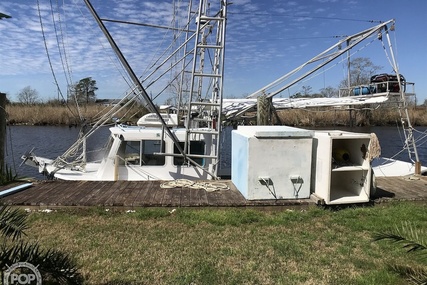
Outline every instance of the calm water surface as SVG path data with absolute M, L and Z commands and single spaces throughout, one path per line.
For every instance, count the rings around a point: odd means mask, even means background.
M 7 135 L 6 160 L 8 164 L 13 167 L 20 176 L 27 176 L 42 179 L 43 177 L 37 173 L 36 169 L 25 165 L 19 166 L 21 162 L 20 156 L 34 148 L 34 153 L 40 156 L 51 158 L 55 158 L 65 152 L 74 142 L 78 138 L 79 129 L 59 126 L 11 126 L 7 128 Z M 383 157 L 392 157 L 403 149 L 403 133 L 396 127 L 370 127 L 362 128 L 356 127 L 354 128 L 339 128 L 337 129 L 348 131 L 364 133 L 369 133 L 374 132 L 377 136 L 380 142 Z M 224 146 L 221 152 L 221 167 L 225 168 L 231 166 L 231 128 L 227 128 L 224 133 L 221 145 Z M 104 146 L 109 135 L 108 127 L 104 127 L 88 139 L 88 150 L 98 150 Z M 423 165 L 427 165 L 427 150 L 426 139 L 421 139 L 418 143 L 418 151 L 420 160 Z M 408 151 L 404 151 L 394 158 L 409 161 Z M 421 133 L 426 131 L 427 127 L 421 127 L 416 129 Z M 416 133 L 416 138 L 422 138 L 423 134 Z

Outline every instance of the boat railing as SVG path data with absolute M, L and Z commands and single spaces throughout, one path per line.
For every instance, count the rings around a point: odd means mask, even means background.
M 399 88 L 399 81 L 386 81 L 382 82 L 375 82 L 367 84 L 360 85 L 342 88 L 339 89 L 339 97 L 370 96 L 401 96 L 401 88 L 403 88 L 403 92 L 406 97 L 415 96 L 415 87 L 414 83 L 410 82 L 403 82 Z

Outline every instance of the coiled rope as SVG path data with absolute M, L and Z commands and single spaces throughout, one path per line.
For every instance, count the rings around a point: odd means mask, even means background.
M 218 182 L 207 182 L 193 181 L 185 179 L 178 179 L 171 181 L 165 182 L 160 185 L 161 188 L 179 188 L 184 187 L 194 189 L 202 189 L 207 191 L 208 192 L 212 192 L 222 190 L 229 190 L 229 188 L 226 183 Z
M 369 161 L 371 161 L 375 158 L 376 158 L 380 157 L 381 153 L 381 148 L 378 137 L 377 137 L 375 133 L 371 133 L 371 135 L 369 147 L 368 151 L 369 157 Z

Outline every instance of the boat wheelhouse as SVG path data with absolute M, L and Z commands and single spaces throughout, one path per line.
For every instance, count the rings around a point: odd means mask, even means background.
M 63 180 L 100 180 L 104 181 L 127 180 L 131 181 L 140 180 L 153 180 L 194 179 L 210 179 L 209 170 L 212 171 L 214 158 L 205 156 L 212 147 L 212 136 L 208 128 L 202 129 L 206 132 L 202 134 L 192 134 L 188 140 L 189 144 L 185 147 L 186 137 L 186 128 L 172 128 L 171 131 L 178 140 L 181 147 L 188 148 L 188 157 L 191 158 L 191 162 L 183 158 L 172 140 L 163 134 L 161 128 L 142 126 L 134 126 L 118 125 L 110 128 L 110 136 L 104 156 L 100 162 L 90 162 L 82 166 L 78 165 L 58 169 L 52 160 L 34 156 L 27 162 L 39 167 L 39 171 Z

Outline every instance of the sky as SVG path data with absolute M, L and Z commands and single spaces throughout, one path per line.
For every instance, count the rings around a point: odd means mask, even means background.
M 395 31 L 390 33 L 392 45 L 400 73 L 404 75 L 408 82 L 414 82 L 418 103 L 423 103 L 427 98 L 427 33 L 424 28 L 427 11 L 427 0 L 409 0 L 405 2 L 394 0 L 383 1 L 361 0 L 305 0 L 301 1 L 267 0 L 233 0 L 228 7 L 224 81 L 224 98 L 242 98 L 260 89 L 335 44 L 342 36 L 351 35 L 376 25 L 381 21 L 396 19 Z M 60 98 L 66 95 L 67 85 L 88 77 L 96 80 L 98 89 L 96 94 L 98 98 L 114 99 L 122 97 L 128 88 L 121 68 L 104 36 L 82 0 L 1 0 L 0 12 L 13 17 L 0 20 L 0 92 L 7 93 L 10 100 L 17 101 L 17 94 L 27 85 L 36 90 L 43 101 Z M 105 24 L 137 75 L 143 75 L 163 49 L 171 43 L 172 35 L 168 30 L 142 26 L 118 24 L 109 22 Z M 153 25 L 172 26 L 173 1 L 183 17 L 186 7 L 182 0 L 153 1 L 133 0 L 90 0 L 100 17 L 116 20 L 123 20 Z M 311 86 L 313 94 L 329 86 L 337 88 L 340 82 L 346 78 L 345 60 L 341 57 L 329 68 L 324 68 L 322 73 L 311 80 L 298 84 L 279 95 L 284 97 L 300 92 L 303 86 Z M 376 40 L 357 47 L 352 57 L 366 57 L 381 68 L 377 73 L 392 73 L 392 67 L 380 41 Z M 165 92 L 155 100 L 160 105 L 172 95 Z M 155 95 L 162 87 L 153 85 L 148 91 Z

